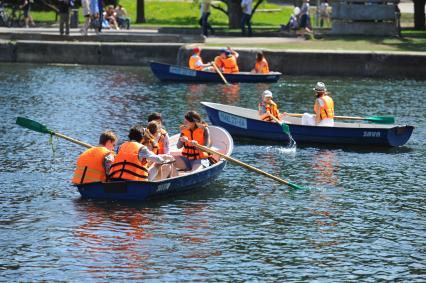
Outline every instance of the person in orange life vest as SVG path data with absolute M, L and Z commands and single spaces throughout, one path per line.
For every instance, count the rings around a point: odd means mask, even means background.
M 169 164 L 164 164 L 174 160 L 173 156 L 167 155 L 159 156 L 150 151 L 147 146 L 150 141 L 147 134 L 147 130 L 141 125 L 137 124 L 130 129 L 128 136 L 130 140 L 122 144 L 119 149 L 115 159 L 111 167 L 109 177 L 114 180 L 121 180 L 144 181 L 152 180 L 157 177 L 158 170 L 148 168 L 148 161 L 158 164 L 159 166 L 166 165 L 164 169 L 164 175 L 168 176 L 171 172 L 171 168 Z
M 268 63 L 262 51 L 261 51 L 256 54 L 256 63 L 254 69 L 251 70 L 252 73 L 260 73 L 265 74 L 270 72 Z
M 209 71 L 213 71 L 212 64 L 210 63 L 204 64 L 201 57 L 200 58 L 201 48 L 197 47 L 196 46 L 193 50 L 194 53 L 193 54 L 189 59 L 189 68 L 195 70 Z
M 148 122 L 150 122 L 154 121 L 158 123 L 160 129 L 157 134 L 154 138 L 155 142 L 157 142 L 159 147 L 159 149 L 158 153 L 161 154 L 168 154 L 170 153 L 169 144 L 169 136 L 166 130 L 164 129 L 163 124 L 161 113 L 156 112 L 152 112 L 148 117 Z
M 208 159 L 209 156 L 208 153 L 202 151 L 196 148 L 193 144 L 199 144 L 205 146 L 210 146 L 210 135 L 207 123 L 202 120 L 200 114 L 194 111 L 190 111 L 185 114 L 183 124 L 181 127 L 181 135 L 178 141 L 177 146 L 178 149 L 183 148 L 182 152 L 182 156 L 180 156 L 180 160 L 176 159 L 176 167 L 182 169 L 196 171 L 196 170 L 208 167 L 210 163 Z
M 262 100 L 259 104 L 258 106 L 259 116 L 261 120 L 273 122 L 275 121 L 271 118 L 271 115 L 278 119 L 279 120 L 286 114 L 285 112 L 281 114 L 280 113 L 276 103 L 272 100 L 273 96 L 271 91 L 267 90 L 265 90 L 262 95 L 263 99 Z
M 334 102 L 332 98 L 328 94 L 325 84 L 322 82 L 317 82 L 316 86 L 312 89 L 315 91 L 316 99 L 314 104 L 315 120 L 316 125 L 323 126 L 334 126 Z
M 99 146 L 91 148 L 87 150 L 79 156 L 74 174 L 72 181 L 74 184 L 78 184 L 96 182 L 102 182 L 106 181 L 109 173 L 110 167 L 114 160 L 114 148 L 118 139 L 114 132 L 110 131 L 105 131 L 100 135 L 99 142 Z
M 222 70 L 222 72 L 226 74 L 229 73 L 239 73 L 239 68 L 237 62 L 239 55 L 237 52 L 228 47 L 225 51 L 221 51 L 220 58 L 220 63 Z

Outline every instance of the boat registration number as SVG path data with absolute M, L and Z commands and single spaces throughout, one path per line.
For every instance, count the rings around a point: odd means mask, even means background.
M 224 123 L 235 126 L 236 127 L 247 129 L 247 119 L 243 118 L 230 114 L 222 112 L 219 112 L 219 120 Z
M 170 66 L 169 68 L 169 72 L 175 74 L 187 76 L 194 77 L 196 77 L 196 71 L 194 71 L 189 69 L 181 68 L 174 66 Z
M 166 183 L 158 185 L 157 189 L 156 190 L 157 193 L 164 192 L 168 190 L 171 184 L 172 183 Z
M 378 138 L 382 135 L 380 134 L 382 133 L 378 132 L 364 131 L 363 133 L 363 137 Z

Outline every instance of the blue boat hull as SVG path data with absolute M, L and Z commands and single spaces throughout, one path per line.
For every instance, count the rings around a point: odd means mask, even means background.
M 187 82 L 215 82 L 222 83 L 222 79 L 217 73 L 213 72 L 209 72 L 192 70 L 188 68 L 179 66 L 160 63 L 155 62 L 151 62 L 150 65 L 152 71 L 157 78 L 162 81 Z M 259 83 L 273 83 L 278 81 L 282 73 L 276 72 L 268 74 L 253 74 L 249 73 L 229 74 L 224 74 L 228 82 L 236 82 Z
M 298 125 L 289 124 L 291 135 L 297 143 L 312 143 L 330 145 L 339 145 L 343 144 L 352 145 L 375 146 L 385 146 L 389 147 L 402 146 L 409 140 L 414 128 L 413 126 L 399 126 L 378 128 L 364 127 L 326 127 Z M 288 143 L 290 138 L 283 132 L 281 126 L 275 123 L 268 122 L 239 116 L 232 113 L 223 111 L 210 107 L 203 103 L 212 124 L 218 126 L 225 128 L 231 135 L 268 141 L 274 141 Z
M 226 165 L 226 161 L 221 161 L 197 173 L 196 173 L 174 178 L 167 179 L 159 182 L 122 181 L 116 182 L 101 182 L 79 185 L 77 185 L 79 191 L 82 197 L 89 199 L 128 201 L 133 201 L 142 202 L 157 198 L 176 195 L 192 191 L 202 190 L 205 189 L 205 185 L 214 180 L 219 175 Z

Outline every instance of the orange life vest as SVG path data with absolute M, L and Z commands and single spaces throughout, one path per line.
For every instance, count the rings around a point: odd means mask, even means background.
M 158 141 L 158 154 L 165 154 L 165 137 L 167 133 L 168 132 L 163 129 L 161 129 L 161 133 L 160 137 Z
M 232 55 L 232 56 L 227 57 L 226 59 L 221 58 L 223 70 L 223 73 L 238 73 L 239 71 L 238 64 L 237 66 L 237 61 L 236 57 Z
M 321 120 L 324 119 L 328 118 L 330 119 L 334 119 L 334 103 L 331 97 L 327 95 L 325 95 L 321 97 L 318 98 L 322 100 L 324 105 L 322 106 L 320 106 L 320 114 Z
M 255 67 L 255 72 L 258 73 L 267 73 L 271 72 L 269 70 L 269 66 L 267 61 L 264 57 L 261 62 L 256 62 Z M 260 65 L 263 63 L 262 69 L 260 71 Z
M 148 176 L 148 167 L 146 158 L 142 161 L 139 160 L 139 151 L 143 145 L 137 142 L 129 141 L 121 145 L 118 153 L 111 167 L 109 177 L 113 179 L 119 179 L 137 181 L 142 181 L 147 180 Z
M 79 156 L 77 162 L 77 166 L 74 172 L 72 183 L 77 184 L 81 184 L 95 182 L 102 182 L 106 181 L 107 177 L 107 173 L 105 172 L 104 163 L 105 157 L 112 153 L 106 148 L 102 146 L 94 147 L 87 150 Z
M 185 142 L 183 146 L 185 147 L 182 151 L 182 155 L 187 158 L 191 160 L 198 159 L 203 159 L 208 158 L 209 155 L 205 152 L 199 150 L 195 147 L 189 142 Z M 187 137 L 189 141 L 194 140 L 198 142 L 198 144 L 203 145 L 205 144 L 204 133 L 204 128 L 197 128 L 194 130 L 186 129 L 182 130 L 181 135 Z
M 199 55 L 195 54 L 194 54 L 190 57 L 189 62 L 189 68 L 195 70 L 202 70 L 203 67 L 199 66 L 196 65 L 197 62 L 201 60 L 201 57 Z M 202 64 L 202 61 L 201 62 Z
M 223 65 L 222 58 L 220 56 L 216 56 L 214 60 L 215 65 L 220 69 L 222 69 Z
M 265 107 L 266 112 L 272 113 L 270 114 L 278 119 L 280 119 L 279 114 L 278 108 L 276 103 L 271 100 L 270 103 L 271 104 L 265 104 L 265 102 L 261 102 L 260 105 L 261 107 Z M 273 119 L 268 116 L 267 115 L 266 117 L 262 119 L 265 121 L 273 121 Z

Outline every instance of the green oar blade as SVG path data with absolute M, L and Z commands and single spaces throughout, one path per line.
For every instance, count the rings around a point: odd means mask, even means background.
M 382 124 L 394 124 L 395 122 L 395 118 L 392 116 L 369 116 L 371 117 L 366 117 L 365 120 L 375 123 Z
M 289 126 L 285 123 L 281 123 L 282 130 L 285 134 L 290 135 L 290 130 Z
M 31 130 L 42 133 L 47 133 L 49 134 L 53 132 L 50 130 L 44 125 L 32 120 L 22 117 L 17 117 L 16 122 L 16 124 Z
M 287 185 L 294 189 L 301 189 L 299 190 L 307 189 L 303 187 L 293 183 L 289 182 L 288 183 Z

